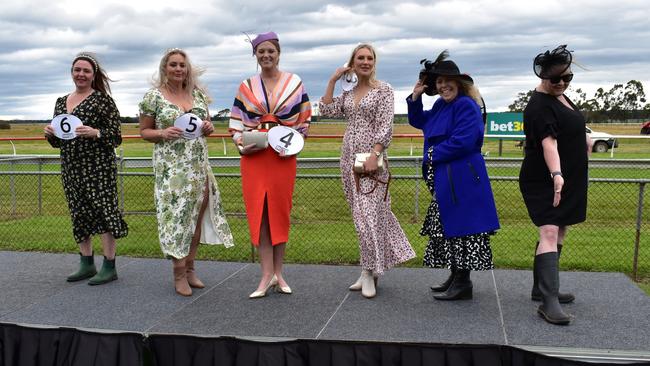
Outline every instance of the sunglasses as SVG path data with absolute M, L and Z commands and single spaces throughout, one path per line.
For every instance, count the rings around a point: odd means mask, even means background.
M 571 82 L 573 78 L 573 74 L 571 73 L 572 74 L 567 74 L 565 75 L 552 77 L 548 79 L 552 84 L 558 84 L 560 81 L 561 80 L 567 83 Z

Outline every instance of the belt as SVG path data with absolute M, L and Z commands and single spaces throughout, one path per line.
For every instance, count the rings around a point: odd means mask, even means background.
M 261 123 L 254 129 L 261 130 L 268 130 L 280 124 L 272 122 L 263 122 L 265 123 Z
M 272 114 L 264 114 L 260 119 L 260 123 L 256 128 L 256 129 L 261 130 L 268 130 L 273 127 L 274 127 L 280 123 L 280 120 L 276 115 Z

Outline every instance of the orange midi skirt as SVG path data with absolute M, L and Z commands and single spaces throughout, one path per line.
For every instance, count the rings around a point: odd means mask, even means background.
M 297 165 L 296 156 L 281 157 L 269 146 L 265 150 L 249 155 L 243 155 L 240 162 L 242 181 L 242 188 L 248 223 L 251 242 L 255 245 L 259 246 L 260 230 L 265 200 L 267 205 L 271 241 L 273 245 L 282 244 L 288 241 L 290 225 L 290 214 L 292 206 L 292 197 L 294 189 Z

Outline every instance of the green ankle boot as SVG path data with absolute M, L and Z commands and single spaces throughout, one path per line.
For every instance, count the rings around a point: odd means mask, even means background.
M 96 268 L 94 264 L 94 258 L 92 254 L 89 256 L 83 256 L 80 252 L 80 266 L 78 270 L 67 277 L 67 282 L 73 282 L 83 280 L 91 277 L 97 274 Z
M 101 268 L 99 272 L 91 278 L 88 282 L 89 285 L 99 285 L 107 283 L 118 279 L 117 273 L 115 267 L 115 259 L 109 261 L 105 256 L 103 262 L 103 263 Z

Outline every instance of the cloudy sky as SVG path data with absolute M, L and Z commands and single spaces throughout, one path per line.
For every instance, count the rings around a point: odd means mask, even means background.
M 96 51 L 112 80 L 113 95 L 123 116 L 136 116 L 138 103 L 147 89 L 165 48 L 178 47 L 187 50 L 193 63 L 207 70 L 202 79 L 214 100 L 210 113 L 230 107 L 239 82 L 256 72 L 256 64 L 243 32 L 251 34 L 273 30 L 279 34 L 282 46 L 281 69 L 301 75 L 312 101 L 319 98 L 331 73 L 346 61 L 352 48 L 361 42 L 371 42 L 378 49 L 378 77 L 392 84 L 396 92 L 396 113 L 405 113 L 404 98 L 409 94 L 420 68 L 419 59 L 433 57 L 446 48 L 462 71 L 472 75 L 483 95 L 490 111 L 504 111 L 519 92 L 533 88 L 538 83 L 532 72 L 532 59 L 539 52 L 565 43 L 575 52 L 575 57 L 587 70 L 574 68 L 573 87 L 589 91 L 590 96 L 597 87 L 611 88 L 615 84 L 637 79 L 650 89 L 650 6 L 646 0 L 552 0 L 530 1 L 515 0 L 389 1 L 296 1 L 254 0 L 245 1 L 113 0 L 19 0 L 0 3 L 0 119 L 50 119 L 56 98 L 73 90 L 69 69 L 72 58 L 80 50 Z

